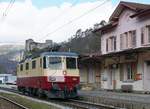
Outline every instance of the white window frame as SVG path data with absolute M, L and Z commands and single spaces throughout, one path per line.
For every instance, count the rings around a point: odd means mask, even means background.
M 117 47 L 117 40 L 116 42 L 117 38 L 116 36 L 112 36 L 106 39 L 106 52 L 112 52 L 116 51 Z

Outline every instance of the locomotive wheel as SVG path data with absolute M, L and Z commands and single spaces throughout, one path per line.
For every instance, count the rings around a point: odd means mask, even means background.
M 38 89 L 37 94 L 39 98 L 43 97 L 43 90 L 42 89 Z

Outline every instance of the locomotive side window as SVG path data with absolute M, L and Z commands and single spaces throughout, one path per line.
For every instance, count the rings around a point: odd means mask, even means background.
M 21 64 L 20 67 L 20 71 L 23 71 L 23 64 Z
M 66 64 L 68 65 L 66 65 L 68 69 L 76 69 L 76 58 L 66 58 Z
M 62 69 L 62 64 L 61 57 L 49 57 L 49 65 L 48 65 L 50 69 Z
M 32 69 L 35 69 L 36 67 L 36 61 L 34 61 L 36 60 L 32 61 Z
M 40 58 L 40 67 L 42 67 L 42 58 Z
M 29 63 L 26 63 L 26 70 L 29 70 Z
M 46 66 L 46 57 L 43 57 L 43 67 L 45 70 Z

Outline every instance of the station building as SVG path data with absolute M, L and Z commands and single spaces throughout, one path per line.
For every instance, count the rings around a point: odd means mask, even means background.
M 101 61 L 101 67 L 100 65 L 101 71 L 101 88 L 103 89 L 112 90 L 116 90 L 120 89 L 124 90 L 129 89 L 127 90 L 144 91 L 150 91 L 150 37 L 150 5 L 146 4 L 142 4 L 129 2 L 123 2 L 121 1 L 112 14 L 109 19 L 109 23 L 104 26 L 97 29 L 93 32 L 100 33 L 101 35 L 101 57 L 103 57 Z
M 89 54 L 91 55 L 86 55 L 85 57 L 85 55 L 80 57 L 79 60 L 79 64 L 80 80 L 80 84 L 84 86 L 85 87 L 89 87 L 93 89 L 100 89 L 101 87 L 101 74 L 100 70 L 101 70 L 100 68 L 101 64 L 100 59 L 97 59 L 99 58 L 95 56 L 97 55 Z

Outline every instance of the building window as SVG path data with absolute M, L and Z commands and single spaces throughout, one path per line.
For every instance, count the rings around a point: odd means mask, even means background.
M 120 48 L 121 50 L 131 48 L 136 47 L 136 30 L 131 31 L 127 32 L 126 32 L 120 35 Z
M 29 70 L 29 63 L 26 63 L 26 70 Z
M 23 64 L 21 64 L 20 67 L 20 71 L 23 71 Z
M 132 39 L 130 40 L 129 40 L 129 44 L 130 42 L 129 47 L 136 47 L 136 30 L 131 31 L 129 32 L 130 36 L 129 34 L 129 39 Z
M 116 41 L 116 37 L 114 37 L 114 49 L 115 51 L 117 46 L 115 45 L 117 44 Z
M 141 44 L 144 44 L 144 27 L 142 27 L 141 30 Z
M 106 50 L 108 53 L 108 39 L 106 39 Z
M 121 33 L 120 38 L 120 49 L 123 49 L 123 35 Z
M 116 50 L 116 36 L 113 36 L 106 39 L 106 50 L 107 52 L 111 52 Z
M 127 70 L 127 80 L 132 80 L 133 79 L 133 75 L 132 66 L 131 64 L 127 64 L 126 68 Z
M 147 33 L 148 37 L 148 43 L 150 43 L 150 25 L 148 25 L 147 27 L 148 35 Z
M 36 67 L 36 61 L 34 61 L 36 60 L 32 61 L 32 69 L 35 69 Z
M 148 25 L 146 26 L 141 28 L 141 43 L 142 45 L 146 44 L 150 44 L 150 25 Z
M 128 81 L 136 79 L 135 76 L 137 73 L 137 63 L 135 62 L 129 62 L 131 63 L 126 63 L 120 64 L 120 81 L 127 81 L 130 80 Z

